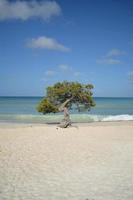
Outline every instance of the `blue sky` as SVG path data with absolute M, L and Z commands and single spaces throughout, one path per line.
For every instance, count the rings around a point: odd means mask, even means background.
M 67 80 L 72 81 L 77 81 L 85 83 L 91 83 L 95 86 L 94 91 L 94 96 L 121 97 L 133 97 L 133 22 L 133 2 L 130 0 L 75 0 L 37 1 L 30 1 L 0 0 L 0 96 L 43 96 L 47 86 L 59 81 Z

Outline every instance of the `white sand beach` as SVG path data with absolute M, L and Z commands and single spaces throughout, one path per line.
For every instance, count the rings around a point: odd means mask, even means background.
M 56 128 L 56 125 L 12 125 L 12 124 L 0 126 L 0 200 L 132 200 L 133 198 L 133 122 L 98 122 L 100 123 L 79 124 L 75 125 L 78 127 L 73 127 L 66 129 Z

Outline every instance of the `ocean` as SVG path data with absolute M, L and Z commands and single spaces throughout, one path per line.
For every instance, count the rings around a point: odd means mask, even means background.
M 54 114 L 50 114 L 44 115 L 37 112 L 36 108 L 38 103 L 41 101 L 42 97 L 0 97 L 0 123 L 4 123 L 6 122 L 13 123 L 11 122 L 18 123 L 58 123 L 63 118 L 63 114 L 62 113 Z M 70 111 L 71 117 L 72 122 L 77 122 L 82 123 L 80 122 L 107 121 L 120 121 L 133 120 L 133 98 L 117 98 L 95 97 L 94 99 L 96 103 L 96 107 L 92 108 L 90 112 L 87 111 L 78 113 L 74 108 Z

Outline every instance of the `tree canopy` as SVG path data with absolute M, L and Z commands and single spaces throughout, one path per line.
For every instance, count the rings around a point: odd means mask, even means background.
M 79 112 L 81 104 L 83 108 L 86 109 L 90 110 L 91 107 L 95 106 L 95 103 L 92 97 L 93 93 L 92 94 L 93 85 L 91 84 L 82 84 L 78 82 L 69 82 L 65 81 L 63 82 L 58 82 L 52 86 L 47 87 L 46 91 L 46 95 L 39 104 L 37 108 L 38 112 L 44 113 L 43 114 L 60 112 L 60 106 L 65 102 L 67 102 L 67 105 L 66 105 L 68 109 L 71 109 L 73 104 L 75 105 Z

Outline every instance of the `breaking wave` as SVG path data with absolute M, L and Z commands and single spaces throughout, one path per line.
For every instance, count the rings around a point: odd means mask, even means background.
M 7 122 L 24 123 L 59 123 L 63 117 L 63 115 L 57 115 L 59 114 L 52 115 L 54 114 L 48 115 L 35 115 L 23 114 L 19 115 L 13 114 L 0 114 L 0 122 Z M 71 118 L 72 122 L 79 123 L 96 122 L 105 121 L 103 122 L 112 121 L 132 121 L 133 119 L 133 115 L 126 114 L 120 115 L 102 115 L 84 114 L 71 114 Z

